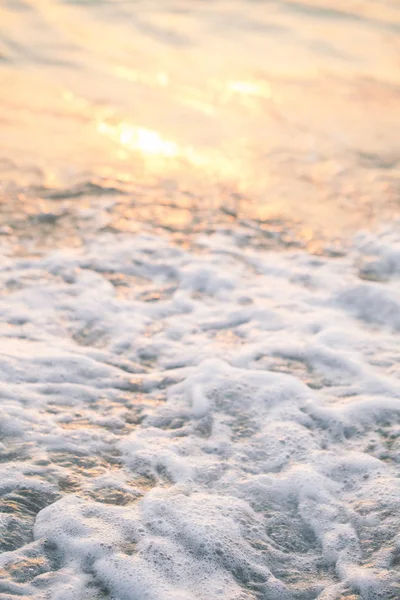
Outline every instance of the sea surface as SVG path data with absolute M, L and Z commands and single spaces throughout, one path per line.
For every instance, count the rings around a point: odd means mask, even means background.
M 398 0 L 113 0 L 0 0 L 0 600 L 400 600 L 400 5 Z
M 103 227 L 108 224 L 119 230 L 134 230 L 138 222 L 159 223 L 175 230 L 189 230 L 239 217 L 282 225 L 305 241 L 317 244 L 322 236 L 336 237 L 399 215 L 400 91 L 400 7 L 397 0 L 216 0 L 110 1 L 2 0 L 0 7 L 0 195 L 9 210 L 3 209 L 3 223 L 29 235 L 26 217 L 51 212 L 61 231 L 71 215 L 92 209 Z M 75 224 L 69 233 L 79 237 Z

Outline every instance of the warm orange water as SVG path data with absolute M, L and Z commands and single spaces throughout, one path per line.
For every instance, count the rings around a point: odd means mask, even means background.
M 162 207 L 178 201 L 174 219 L 185 223 L 198 209 L 225 210 L 244 218 L 270 219 L 275 217 L 302 222 L 304 236 L 345 231 L 399 215 L 400 130 L 400 6 L 397 0 L 324 0 L 228 1 L 57 2 L 53 0 L 7 0 L 0 5 L 0 161 L 3 210 L 17 202 L 20 210 L 35 211 L 38 205 L 48 210 L 47 197 L 57 194 L 57 208 L 66 199 L 76 198 L 75 206 L 97 202 L 98 192 L 123 214 L 125 223 L 141 217 L 124 196 L 124 210 L 115 198 L 121 190 L 152 207 L 152 220 L 168 220 L 168 211 Z

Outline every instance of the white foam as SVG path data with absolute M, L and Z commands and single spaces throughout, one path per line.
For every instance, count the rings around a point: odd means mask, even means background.
M 9 258 L 0 271 L 4 293 L 0 299 L 1 333 L 0 505 L 2 542 L 0 593 L 62 600 L 110 597 L 116 600 L 208 599 L 337 600 L 344 596 L 372 600 L 395 598 L 398 593 L 400 404 L 399 329 L 400 292 L 397 262 L 400 240 L 388 232 L 380 237 L 360 238 L 348 254 L 338 258 L 312 257 L 302 252 L 264 252 L 236 248 L 234 237 L 219 235 L 202 241 L 201 253 L 184 251 L 157 237 L 107 235 L 79 250 L 22 260 Z M 382 280 L 360 281 L 359 265 L 372 256 L 391 264 Z M 117 276 L 124 281 L 124 294 L 111 282 Z

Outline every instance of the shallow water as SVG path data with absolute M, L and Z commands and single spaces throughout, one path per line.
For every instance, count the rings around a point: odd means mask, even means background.
M 400 46 L 400 10 L 397 0 L 334 2 L 327 0 L 224 1 L 58 2 L 51 0 L 7 0 L 0 7 L 1 194 L 14 213 L 34 215 L 40 210 L 58 215 L 93 205 L 97 218 L 119 229 L 133 229 L 138 221 L 163 223 L 175 229 L 195 229 L 199 222 L 227 220 L 227 216 L 301 224 L 299 232 L 304 239 L 349 232 L 399 214 Z M 21 219 L 13 225 L 21 228 Z
M 0 168 L 0 600 L 211 600 L 396 600 L 400 598 L 400 240 L 399 215 L 400 15 L 398 2 L 257 1 L 101 2 L 9 1 L 0 5 Z

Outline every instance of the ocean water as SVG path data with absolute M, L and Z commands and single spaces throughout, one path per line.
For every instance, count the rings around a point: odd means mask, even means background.
M 0 600 L 399 600 L 400 594 L 400 6 L 397 1 L 259 0 L 102 1 L 2 0 L 0 18 Z
M 138 222 L 162 224 L 177 231 L 228 222 L 232 215 L 263 222 L 273 221 L 307 242 L 316 243 L 325 236 L 336 237 L 399 215 L 400 12 L 398 0 L 173 0 L 111 1 L 3 0 L 0 7 L 0 98 L 1 114 L 0 193 L 10 207 L 2 222 L 30 238 L 31 218 L 50 211 L 64 236 L 76 237 L 76 221 L 68 230 L 70 215 L 89 208 L 97 220 L 118 230 L 134 230 Z

